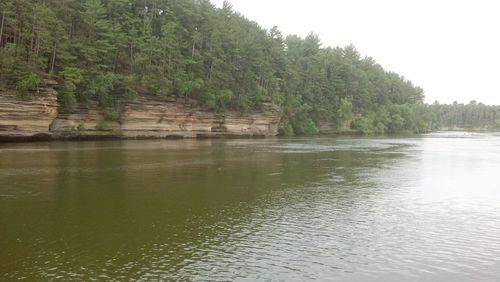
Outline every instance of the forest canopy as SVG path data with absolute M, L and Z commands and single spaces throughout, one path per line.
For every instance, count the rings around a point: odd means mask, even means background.
M 335 123 L 339 131 L 350 129 L 366 133 L 381 133 L 406 131 L 421 132 L 429 130 L 431 125 L 429 109 L 423 102 L 423 90 L 398 74 L 385 70 L 371 58 L 361 56 L 354 46 L 332 48 L 323 46 L 317 35 L 311 33 L 304 38 L 295 35 L 283 36 L 276 27 L 266 30 L 234 11 L 228 2 L 218 9 L 207 0 L 5 0 L 0 3 L 0 86 L 16 90 L 22 94 L 39 85 L 46 77 L 55 78 L 59 83 L 59 102 L 66 111 L 73 111 L 77 104 L 97 99 L 103 107 L 113 107 L 116 100 L 133 98 L 139 95 L 172 95 L 197 100 L 202 105 L 216 111 L 229 109 L 244 112 L 259 110 L 264 103 L 270 103 L 283 114 L 281 134 L 306 134 L 318 132 L 317 125 L 324 121 Z

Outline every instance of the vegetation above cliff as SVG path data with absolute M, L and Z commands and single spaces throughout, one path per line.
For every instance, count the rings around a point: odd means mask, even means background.
M 264 102 L 271 102 L 284 113 L 282 134 L 304 134 L 316 132 L 319 121 L 335 122 L 339 130 L 349 127 L 367 133 L 375 133 L 409 131 L 420 132 L 430 129 L 430 119 L 423 101 L 423 90 L 397 74 L 386 71 L 371 58 L 361 56 L 352 45 L 342 48 L 322 47 L 319 38 L 313 33 L 304 38 L 292 35 L 284 38 L 277 28 L 266 30 L 232 10 L 228 2 L 219 10 L 207 0 L 56 0 L 46 1 L 24 0 L 5 0 L 0 5 L 0 82 L 4 87 L 15 88 L 21 93 L 36 87 L 44 76 L 49 75 L 61 82 L 59 102 L 68 110 L 90 99 L 98 99 L 103 106 L 112 106 L 117 97 L 127 98 L 145 94 L 154 95 L 174 95 L 195 99 L 214 110 L 235 109 L 243 112 L 259 109 Z

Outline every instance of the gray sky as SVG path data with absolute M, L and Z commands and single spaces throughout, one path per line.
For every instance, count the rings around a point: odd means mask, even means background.
M 318 34 L 325 46 L 345 46 L 352 43 L 363 56 L 371 56 L 386 69 L 397 72 L 425 90 L 426 102 L 437 100 L 442 103 L 478 101 L 487 104 L 500 104 L 500 2 L 493 0 L 411 0 L 300 0 L 229 0 L 235 10 L 268 29 L 276 24 L 284 35 L 293 34 L 304 36 L 311 32 Z M 216 6 L 221 7 L 223 0 L 211 0 Z

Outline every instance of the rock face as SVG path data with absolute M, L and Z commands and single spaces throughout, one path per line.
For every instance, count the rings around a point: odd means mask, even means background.
M 80 106 L 72 113 L 58 112 L 57 93 L 49 85 L 33 95 L 32 101 L 20 100 L 15 94 L 0 90 L 0 141 L 18 136 L 29 137 L 44 134 L 53 139 L 80 138 L 154 138 L 207 138 L 224 136 L 241 137 L 260 137 L 277 135 L 280 116 L 278 112 L 272 108 L 271 104 L 265 104 L 262 111 L 243 114 L 231 111 L 217 113 L 196 105 L 194 101 L 173 97 L 159 97 L 143 96 L 133 100 L 124 102 L 120 117 L 114 122 L 106 120 L 106 115 L 103 109 L 95 102 Z
M 337 132 L 337 128 L 335 123 L 331 121 L 322 121 L 318 122 L 318 129 L 320 133 L 325 134 L 332 134 Z
M 350 120 L 346 121 L 338 127 L 338 124 L 331 120 L 322 120 L 318 122 L 317 126 L 320 134 L 335 134 L 341 132 L 345 133 L 349 131 L 352 127 L 352 124 L 353 120 Z
M 183 99 L 171 97 L 163 98 L 146 98 L 142 97 L 131 102 L 127 103 L 122 115 L 121 129 L 126 136 L 132 136 L 136 135 L 140 132 L 157 135 L 160 137 L 178 136 L 189 137 L 205 137 L 225 135 L 235 136 L 275 136 L 278 132 L 278 125 L 280 118 L 276 111 L 272 111 L 270 105 L 266 105 L 263 111 L 256 113 L 240 114 L 235 112 L 215 113 L 197 106 L 191 101 L 187 102 Z
M 38 91 L 34 91 L 30 93 L 29 98 L 23 99 L 13 91 L 4 91 L 0 90 L 0 139 L 4 139 L 10 136 L 22 138 L 37 135 L 48 135 L 50 124 L 57 117 L 58 113 L 57 92 L 51 86 L 50 81 L 46 87 L 39 88 Z
M 83 131 L 96 131 L 99 124 L 105 120 L 105 115 L 103 110 L 99 107 L 98 102 L 92 101 L 85 105 L 80 105 L 76 108 L 74 112 L 66 113 L 62 111 L 57 117 L 50 125 L 50 132 L 60 132 Z
M 163 137 L 179 135 L 185 137 L 196 137 L 196 133 L 205 132 L 210 132 L 214 114 L 208 111 L 204 111 L 190 103 L 185 102 L 184 99 L 176 99 L 172 97 L 167 97 L 163 98 L 157 97 L 141 97 L 127 103 L 121 117 L 122 123 L 121 128 L 124 135 L 129 136 L 144 134 L 157 136 L 161 138 Z

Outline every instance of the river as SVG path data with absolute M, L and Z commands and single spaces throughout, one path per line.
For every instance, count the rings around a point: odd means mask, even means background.
M 69 142 L 0 144 L 0 280 L 122 281 L 131 280 L 274 280 L 293 281 L 316 280 L 355 281 L 500 281 L 500 134 L 454 132 L 405 137 L 366 138 L 362 137 L 315 137 L 242 140 L 182 140 Z

